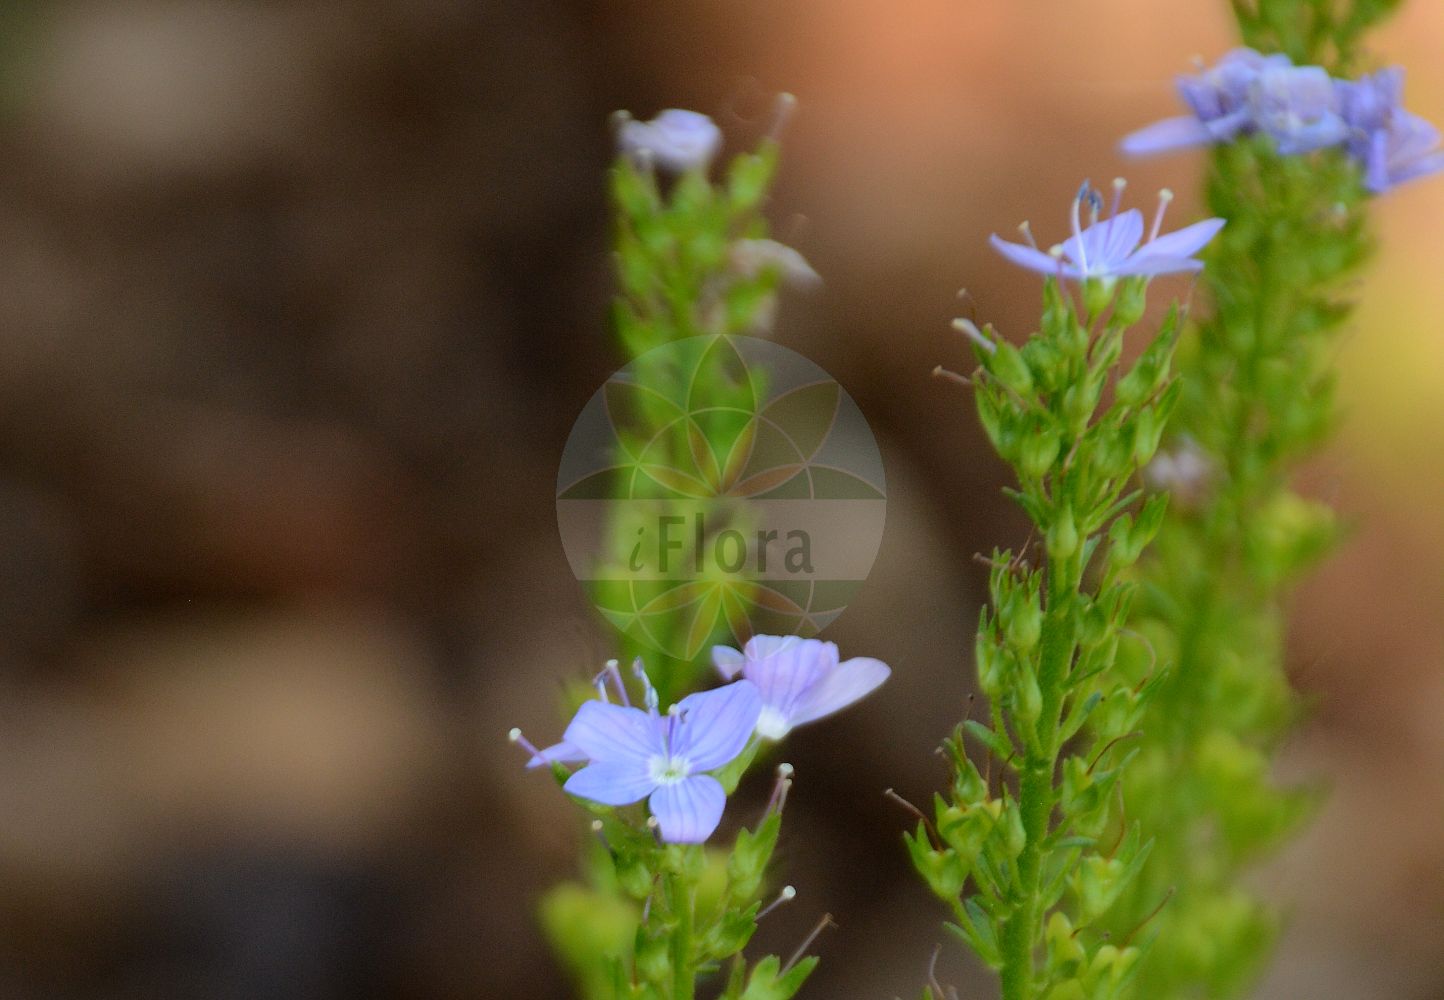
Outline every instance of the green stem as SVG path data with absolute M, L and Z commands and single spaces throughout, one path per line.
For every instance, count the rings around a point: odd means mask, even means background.
M 670 940 L 670 957 L 673 975 L 672 1000 L 693 1000 L 695 993 L 695 973 L 691 958 L 692 949 L 693 903 L 690 882 L 683 874 L 668 875 L 669 891 L 669 902 L 676 921 Z
M 1075 554 L 1063 559 L 1048 558 L 1048 606 L 1042 632 L 1038 679 L 1042 697 L 1042 711 L 1038 722 L 1036 748 L 1024 763 L 1019 786 L 1019 804 L 1026 840 L 1018 861 L 1018 901 L 1003 929 L 1001 978 L 1003 1000 L 1034 1000 L 1034 948 L 1041 934 L 1043 916 L 1041 908 L 1043 850 L 1056 800 L 1054 780 L 1059 750 L 1058 737 L 1067 679 L 1074 652 L 1074 637 L 1070 607 L 1080 588 L 1082 573 L 1081 559 Z

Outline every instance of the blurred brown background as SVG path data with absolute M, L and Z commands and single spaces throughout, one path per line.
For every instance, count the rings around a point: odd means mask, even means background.
M 847 652 L 886 658 L 896 677 L 865 706 L 797 735 L 787 751 L 798 772 L 783 860 L 800 899 L 768 920 L 757 943 L 787 954 L 824 909 L 839 919 L 807 996 L 847 1000 L 916 995 L 942 915 L 906 868 L 885 786 L 923 800 L 944 776 L 932 748 L 963 711 L 980 584 L 972 552 L 1023 541 L 1024 523 L 998 496 L 1005 472 L 982 445 L 966 395 L 926 373 L 962 355 L 947 329 L 962 284 L 1005 333 L 1027 332 L 1038 282 L 994 260 L 984 238 L 1030 217 L 1044 240 L 1062 230 L 1067 198 L 1086 175 L 1103 182 L 1124 168 L 1112 150 L 1123 131 L 1173 111 L 1167 78 L 1230 44 L 1223 0 L 858 0 L 551 3 L 544 0 L 9 2 L 0 12 L 0 988 L 4 1000 L 131 998 L 553 998 L 567 995 L 533 924 L 536 894 L 571 871 L 576 829 L 568 804 L 503 739 L 510 725 L 552 736 L 560 680 L 594 669 L 609 651 L 559 550 L 552 504 L 556 463 L 574 415 L 619 361 L 607 334 L 606 115 L 680 105 L 714 113 L 736 143 L 751 142 L 768 93 L 799 95 L 772 217 L 828 281 L 822 293 L 786 303 L 776 337 L 830 370 L 857 398 L 882 443 L 889 476 L 889 528 L 872 580 L 831 633 Z M 1400 190 L 1377 206 L 1384 250 L 1360 291 L 1367 302 L 1340 356 L 1347 412 L 1338 445 L 1306 474 L 1359 525 L 1354 539 L 1298 600 L 1294 666 L 1317 711 L 1287 751 L 1289 773 L 1326 776 L 1335 793 L 1316 827 L 1259 881 L 1292 910 L 1292 928 L 1261 997 L 1437 1000 L 1444 997 L 1444 354 L 1444 179 Z M 1411 107 L 1444 121 L 1444 0 L 1414 0 L 1375 50 L 1411 68 Z M 1131 166 L 1135 197 L 1196 188 L 1198 157 Z M 942 970 L 981 998 L 989 987 L 950 942 Z

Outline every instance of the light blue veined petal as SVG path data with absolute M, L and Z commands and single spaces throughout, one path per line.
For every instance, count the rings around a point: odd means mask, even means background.
M 732 681 L 743 668 L 745 661 L 744 653 L 726 645 L 717 645 L 712 647 L 711 655 L 714 666 L 727 681 Z
M 719 823 L 725 807 L 725 793 L 718 780 L 706 775 L 695 775 L 680 782 L 660 786 L 650 795 L 649 804 L 652 815 L 657 818 L 662 839 L 670 843 L 702 843 L 714 832 Z
M 673 758 L 684 758 L 689 761 L 693 772 L 708 771 L 724 766 L 738 756 L 752 734 L 762 707 L 762 700 L 755 685 L 747 680 L 740 680 L 720 688 L 690 695 L 677 704 L 673 711 L 676 718 L 672 729 L 670 753 Z
M 1101 221 L 1082 231 L 1082 248 L 1085 253 L 1090 273 L 1108 273 L 1117 265 L 1123 263 L 1138 245 L 1143 235 L 1143 214 L 1134 208 L 1111 219 Z M 1063 245 L 1063 252 L 1070 261 L 1081 261 L 1078 237 L 1070 237 Z
M 1202 221 L 1173 232 L 1161 236 L 1139 249 L 1138 256 L 1151 258 L 1158 257 L 1171 257 L 1187 258 L 1195 255 L 1214 238 L 1225 225 L 1225 220 L 1217 218 Z
M 744 675 L 757 686 L 763 705 L 785 719 L 790 719 L 797 703 L 807 690 L 835 667 L 838 661 L 838 652 L 835 644 L 814 639 L 789 636 L 766 646 L 766 656 L 749 655 Z
M 876 690 L 891 674 L 890 668 L 880 660 L 866 657 L 855 657 L 841 663 L 818 682 L 799 700 L 792 721 L 794 725 L 801 725 L 822 718 L 850 705 Z
M 1029 246 L 1004 240 L 995 234 L 990 237 L 990 244 L 1006 258 L 1017 265 L 1047 275 L 1056 275 L 1060 268 L 1060 262 L 1048 254 Z
M 1186 273 L 1197 273 L 1203 269 L 1203 263 L 1197 259 L 1173 256 L 1162 256 L 1141 251 L 1113 273 L 1119 277 L 1141 276 L 1152 277 Z
M 605 805 L 619 806 L 632 804 L 644 798 L 657 787 L 645 762 L 594 762 L 576 772 L 565 782 L 563 789 L 569 794 Z
M 645 761 L 663 752 L 660 726 L 662 722 L 639 709 L 590 700 L 582 705 L 563 735 L 563 741 L 595 761 Z

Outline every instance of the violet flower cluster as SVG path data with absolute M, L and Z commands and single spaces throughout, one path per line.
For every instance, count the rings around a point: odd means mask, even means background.
M 1367 189 L 1377 195 L 1416 178 L 1444 171 L 1444 153 L 1438 128 L 1403 107 L 1404 70 L 1395 66 L 1355 80 L 1337 80 L 1318 66 L 1296 66 L 1285 54 L 1264 55 L 1252 49 L 1242 48 L 1229 52 L 1213 66 L 1177 79 L 1177 92 L 1191 113 L 1161 121 L 1128 135 L 1121 144 L 1125 154 L 1144 156 L 1227 142 L 1252 134 L 1268 135 L 1282 155 L 1300 155 L 1327 148 L 1342 148 L 1361 168 Z
M 782 739 L 793 727 L 828 716 L 872 692 L 886 680 L 891 670 L 879 660 L 859 657 L 840 662 L 836 644 L 798 637 L 755 636 L 739 651 L 722 645 L 713 649 L 714 664 L 729 684 L 685 697 L 664 713 L 659 711 L 658 697 L 639 661 L 634 670 L 645 691 L 645 709 L 632 706 L 615 660 L 596 679 L 598 698 L 581 704 L 559 743 L 542 750 L 532 747 L 516 729 L 510 735 L 532 755 L 528 767 L 582 763 L 565 781 L 562 789 L 575 797 L 606 806 L 623 807 L 646 800 L 661 839 L 668 843 L 704 843 L 716 829 L 725 809 L 726 791 L 714 773 L 734 763 L 754 741 Z

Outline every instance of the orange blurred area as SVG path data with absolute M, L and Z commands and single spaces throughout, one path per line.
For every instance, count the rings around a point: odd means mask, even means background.
M 909 869 L 885 787 L 923 801 L 945 778 L 933 748 L 968 708 L 972 637 L 986 574 L 972 553 L 1024 543 L 1026 522 L 1001 496 L 1007 472 L 983 443 L 964 390 L 928 375 L 964 355 L 947 322 L 961 311 L 1019 339 L 1037 316 L 1038 281 L 996 259 L 985 241 L 1028 218 L 1043 241 L 1058 238 L 1078 182 L 1128 173 L 1137 202 L 1173 187 L 1177 223 L 1198 217 L 1199 156 L 1125 164 L 1114 151 L 1121 134 L 1173 111 L 1170 76 L 1232 45 L 1224 0 L 692 2 L 90 0 L 12 5 L 0 13 L 0 810 L 0 996 L 8 1000 L 566 997 L 534 921 L 538 894 L 571 872 L 581 830 L 563 797 L 504 738 L 513 724 L 546 742 L 560 730 L 561 684 L 592 672 L 616 647 L 572 578 L 555 529 L 555 470 L 573 418 L 621 360 L 608 331 L 607 115 L 679 106 L 713 113 L 737 149 L 755 140 L 775 91 L 798 95 L 771 218 L 825 278 L 823 290 L 784 301 L 775 336 L 834 375 L 860 404 L 881 444 L 890 487 L 887 534 L 870 580 L 826 638 L 894 666 L 888 686 L 849 714 L 795 735 L 787 752 L 797 771 L 782 861 L 800 896 L 763 925 L 757 945 L 788 954 L 825 910 L 841 925 L 818 944 L 824 963 L 804 996 L 850 999 L 918 995 L 944 916 Z M 1256 878 L 1291 916 L 1278 961 L 1257 995 L 1271 1000 L 1444 997 L 1444 426 L 1444 178 L 1404 187 L 1376 205 L 1380 253 L 1355 290 L 1362 306 L 1338 354 L 1344 409 L 1336 445 L 1302 473 L 1356 527 L 1348 544 L 1297 597 L 1291 666 L 1313 709 L 1282 766 L 1334 789 L 1311 832 Z M 1376 60 L 1409 67 L 1409 107 L 1444 123 L 1444 0 L 1414 0 L 1371 44 Z M 989 996 L 988 978 L 949 940 L 940 969 L 969 996 Z

